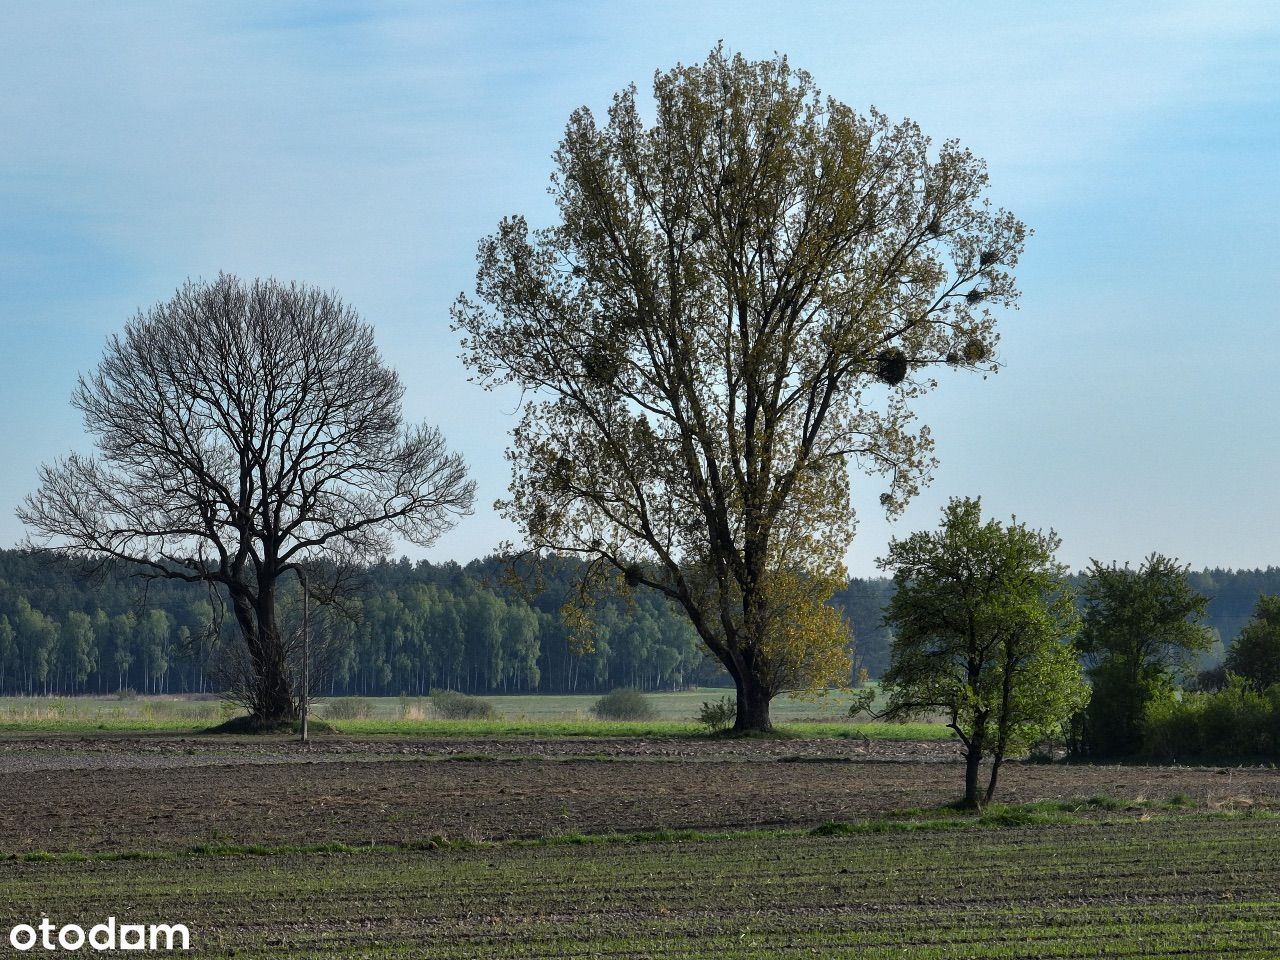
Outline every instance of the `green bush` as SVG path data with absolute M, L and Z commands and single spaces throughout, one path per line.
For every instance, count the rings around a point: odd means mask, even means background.
M 704 701 L 701 705 L 697 719 L 711 731 L 716 732 L 730 728 L 736 722 L 736 697 L 725 696 L 716 701 Z
M 497 719 L 498 712 L 490 702 L 481 698 L 449 690 L 433 690 L 430 696 L 433 709 L 442 719 L 459 720 L 488 720 Z
M 598 719 L 618 721 L 642 721 L 655 719 L 657 712 L 647 697 L 639 691 L 631 688 L 619 688 L 608 693 L 597 700 L 590 710 Z
M 1231 677 L 1223 690 L 1215 692 L 1188 692 L 1179 700 L 1162 700 L 1149 704 L 1143 723 L 1143 749 L 1149 757 L 1166 760 L 1211 759 L 1259 759 L 1274 760 L 1280 757 L 1280 684 L 1259 693 L 1243 678 Z
M 324 715 L 326 719 L 335 720 L 361 720 L 371 718 L 373 711 L 373 704 L 368 699 L 354 697 L 333 700 L 326 705 Z

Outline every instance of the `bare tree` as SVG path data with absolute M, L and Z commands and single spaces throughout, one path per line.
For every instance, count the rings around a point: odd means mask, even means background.
M 413 543 L 428 545 L 472 507 L 474 486 L 459 455 L 449 453 L 436 428 L 402 424 L 402 382 L 380 359 L 370 327 L 335 295 L 310 287 L 222 275 L 213 283 L 187 283 L 170 300 L 132 318 L 121 335 L 112 336 L 97 370 L 81 378 L 72 398 L 98 448 L 95 457 L 75 454 L 41 468 L 41 484 L 17 512 L 33 531 L 33 545 L 92 558 L 115 558 L 137 564 L 141 576 L 217 584 L 224 588 L 243 639 L 251 718 L 263 726 L 292 719 L 297 710 L 277 608 L 281 579 L 320 557 L 369 558 L 387 554 L 396 535 Z

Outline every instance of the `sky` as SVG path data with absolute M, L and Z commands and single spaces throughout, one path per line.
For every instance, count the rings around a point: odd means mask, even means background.
M 955 137 L 989 163 L 992 201 L 1013 211 L 1034 230 L 1019 272 L 1022 306 L 1001 319 L 1003 370 L 989 379 L 955 373 L 916 408 L 934 432 L 940 464 L 929 487 L 891 524 L 880 514 L 878 480 L 854 477 L 859 529 L 847 561 L 853 575 L 874 576 L 889 538 L 934 525 L 948 496 L 981 495 L 988 513 L 1058 530 L 1065 563 L 1136 562 L 1156 550 L 1201 568 L 1280 565 L 1280 339 L 1280 82 L 1280 5 L 1269 2 L 1103 3 L 719 2 L 141 3 L 39 2 L 0 3 L 0 546 L 24 536 L 13 509 L 36 484 L 39 463 L 90 446 L 68 401 L 78 373 L 95 366 L 107 336 L 190 278 L 274 276 L 336 290 L 375 327 L 382 353 L 406 381 L 406 416 L 438 424 L 473 467 L 479 508 L 421 557 L 467 561 L 515 533 L 490 507 L 509 482 L 503 451 L 518 400 L 470 385 L 447 322 L 451 301 L 474 286 L 476 242 L 510 213 L 548 225 L 550 159 L 572 110 L 584 104 L 601 113 L 625 84 L 648 88 L 655 71 L 702 60 L 718 41 L 754 59 L 784 53 L 839 101 L 916 120 L 936 142 Z

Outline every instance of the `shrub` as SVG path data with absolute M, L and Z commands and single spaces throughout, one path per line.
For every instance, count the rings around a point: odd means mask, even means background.
M 711 731 L 716 732 L 730 728 L 736 722 L 736 698 L 729 696 L 725 696 L 716 701 L 704 701 L 701 705 L 697 719 Z
M 336 720 L 360 720 L 367 719 L 373 714 L 373 704 L 368 699 L 353 697 L 333 700 L 325 706 L 325 719 Z
M 1165 711 L 1178 702 L 1171 676 L 1160 665 L 1143 669 L 1134 685 L 1123 662 L 1115 657 L 1101 662 L 1091 670 L 1092 696 L 1079 721 L 1074 736 L 1076 752 L 1097 760 L 1136 755 L 1143 749 L 1143 717 Z
M 430 696 L 433 709 L 441 718 L 453 720 L 490 720 L 498 718 L 497 711 L 491 703 L 481 698 L 449 690 L 433 690 Z
M 116 694 L 116 699 L 120 701 L 128 701 L 137 700 L 137 691 L 130 687 L 119 688 Z
M 402 693 L 399 702 L 399 718 L 403 721 L 421 721 L 426 719 L 426 711 L 420 699 L 412 699 Z
M 598 699 L 590 710 L 598 719 L 621 721 L 637 721 L 650 720 L 656 718 L 656 711 L 649 699 L 640 691 L 630 688 L 620 688 L 612 691 Z
M 1259 693 L 1244 679 L 1232 676 L 1224 690 L 1213 692 L 1188 692 L 1178 701 L 1158 701 L 1149 706 L 1143 722 L 1143 748 L 1148 756 L 1161 759 L 1275 759 L 1280 756 L 1280 684 Z

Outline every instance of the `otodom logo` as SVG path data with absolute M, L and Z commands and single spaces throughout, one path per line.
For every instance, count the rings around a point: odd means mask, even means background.
M 46 917 L 37 924 L 20 924 L 12 928 L 9 935 L 9 944 L 20 952 L 30 951 L 38 947 L 45 951 L 61 950 L 71 952 L 87 949 L 95 951 L 119 950 L 124 951 L 169 951 L 190 949 L 190 936 L 188 928 L 181 924 L 119 924 L 113 916 L 87 930 L 74 924 L 58 927 Z

